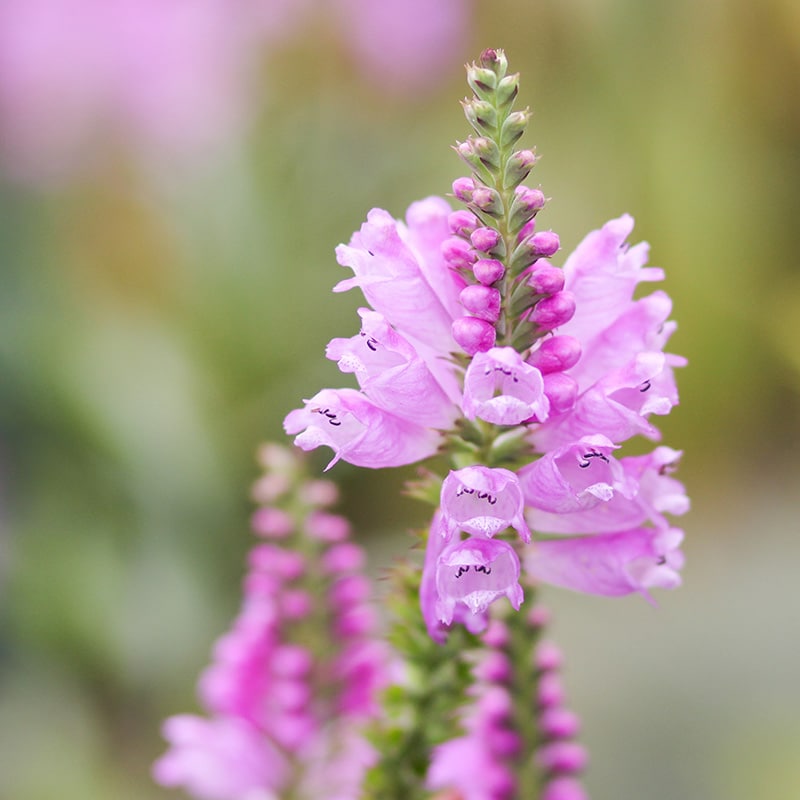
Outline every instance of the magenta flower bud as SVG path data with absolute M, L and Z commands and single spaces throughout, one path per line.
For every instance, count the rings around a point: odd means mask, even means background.
M 499 728 L 491 731 L 491 735 L 487 739 L 487 744 L 493 755 L 503 758 L 508 758 L 517 755 L 520 751 L 522 743 L 520 735 L 512 731 L 503 728 Z M 500 796 L 508 797 L 512 795 L 505 794 Z
M 544 710 L 539 718 L 538 723 L 539 730 L 549 739 L 570 739 L 576 736 L 580 731 L 581 724 L 578 715 L 567 709 L 556 707 Z
M 503 205 L 502 200 L 498 192 L 487 187 L 481 186 L 473 190 L 471 199 L 473 204 L 479 209 L 490 215 L 499 215 L 503 213 Z
M 269 544 L 262 544 L 253 548 L 248 557 L 249 564 L 252 569 L 266 572 L 287 580 L 294 580 L 305 573 L 306 563 L 304 558 L 300 553 L 283 549 Z
M 276 648 L 270 657 L 269 666 L 273 675 L 283 678 L 299 678 L 309 674 L 313 664 L 313 657 L 307 649 L 298 645 L 288 644 L 282 644 Z
M 546 198 L 540 189 L 534 189 L 527 187 L 518 187 L 515 191 L 516 198 L 515 202 L 522 204 L 529 212 L 537 212 L 543 208 L 546 202 Z
M 551 622 L 551 613 L 546 606 L 540 604 L 535 606 L 528 614 L 527 619 L 528 624 L 535 629 L 540 629 L 545 627 Z
M 565 774 L 572 774 L 582 771 L 588 763 L 588 755 L 586 749 L 581 745 L 575 742 L 557 741 L 546 745 L 539 749 L 535 757 L 537 764 L 547 772 Z
M 342 516 L 319 511 L 311 513 L 306 520 L 306 532 L 312 537 L 321 541 L 332 543 L 344 541 L 350 534 L 350 523 Z
M 585 791 L 579 781 L 571 777 L 560 776 L 548 782 L 542 792 L 541 796 L 541 800 L 589 800 L 589 796 Z
M 448 541 L 458 529 L 474 535 L 491 537 L 512 526 L 524 541 L 530 542 L 530 532 L 524 518 L 524 499 L 516 474 L 504 468 L 489 468 L 479 464 L 450 472 L 442 484 L 440 499 L 442 533 Z
M 541 340 L 538 348 L 529 355 L 527 362 L 538 368 L 543 375 L 567 370 L 574 366 L 580 358 L 581 352 L 580 342 L 574 337 L 566 335 L 558 335 Z
M 531 310 L 529 318 L 542 329 L 551 330 L 564 324 L 572 318 L 575 312 L 576 306 L 574 295 L 568 291 L 561 291 L 539 301 Z
M 537 668 L 542 671 L 551 671 L 559 669 L 563 662 L 563 656 L 561 650 L 552 642 L 544 640 L 537 645 L 534 656 L 534 663 Z
M 528 284 L 531 288 L 534 294 L 551 295 L 555 294 L 563 289 L 564 285 L 564 275 L 563 270 L 546 263 L 541 265 L 537 262 L 531 270 L 528 279 Z
M 510 636 L 508 628 L 504 622 L 500 620 L 492 619 L 483 635 L 483 640 L 488 647 L 499 648 L 505 647 L 508 644 Z
M 530 150 L 521 150 L 513 153 L 507 161 L 504 172 L 504 186 L 515 186 L 519 184 L 527 177 L 537 160 L 535 154 Z M 527 117 L 523 120 L 523 128 L 527 121 Z
M 271 473 L 261 476 L 253 485 L 251 491 L 251 497 L 256 503 L 263 504 L 272 503 L 289 490 L 291 483 L 289 475 L 279 473 Z
M 487 687 L 477 702 L 480 717 L 494 727 L 506 721 L 512 714 L 514 710 L 514 701 L 507 688 L 495 685 Z
M 460 302 L 466 310 L 483 320 L 494 323 L 499 317 L 501 305 L 501 295 L 497 289 L 482 285 L 472 285 L 464 288 L 459 295 Z
M 448 226 L 451 233 L 463 237 L 469 237 L 472 232 L 480 226 L 480 222 L 476 216 L 471 212 L 465 209 L 461 209 L 451 213 L 448 218 Z
M 475 183 L 473 179 L 468 177 L 460 177 L 455 180 L 452 185 L 453 193 L 455 197 L 463 202 L 469 202 L 472 200 L 475 189 Z
M 312 506 L 325 507 L 330 506 L 337 502 L 339 495 L 338 488 L 333 482 L 321 479 L 309 481 L 298 489 L 299 496 L 303 502 Z
M 451 267 L 465 269 L 471 268 L 478 256 L 471 248 L 470 243 L 461 237 L 454 236 L 445 240 L 441 246 L 441 254 Z
M 475 317 L 463 317 L 454 321 L 452 325 L 452 334 L 454 339 L 467 354 L 473 356 L 477 353 L 488 350 L 494 346 L 496 339 L 496 331 L 493 325 L 486 321 Z
M 536 229 L 536 219 L 532 218 L 526 222 L 520 230 L 517 236 L 517 241 L 520 242 L 533 235 Z
M 483 681 L 493 683 L 504 683 L 510 680 L 513 674 L 512 667 L 508 657 L 504 653 L 496 651 L 490 651 L 478 664 L 475 669 L 475 673 L 476 677 Z
M 325 571 L 329 573 L 343 573 L 355 571 L 363 569 L 365 561 L 365 555 L 363 549 L 354 543 L 348 542 L 344 542 L 331 547 L 323 556 L 322 561 Z
M 365 576 L 358 574 L 351 574 L 338 579 L 334 584 L 329 593 L 330 600 L 338 607 L 344 608 L 362 603 L 367 600 L 370 594 L 370 585 L 368 580 Z
M 280 599 L 280 613 L 288 620 L 297 620 L 305 618 L 311 613 L 313 606 L 313 602 L 309 593 L 303 590 L 297 589 L 284 592 Z
M 543 709 L 563 706 L 565 698 L 565 694 L 561 680 L 557 672 L 547 672 L 540 677 L 537 689 L 537 701 L 539 706 Z
M 267 538 L 282 538 L 287 536 L 294 530 L 294 524 L 290 515 L 280 509 L 268 507 L 264 507 L 255 511 L 251 518 L 251 528 L 258 535 Z
M 551 411 L 557 414 L 572 410 L 576 404 L 579 388 L 578 384 L 573 377 L 561 372 L 555 372 L 543 376 L 544 386 L 544 392 L 550 403 Z
M 552 231 L 541 231 L 534 234 L 531 238 L 531 243 L 536 252 L 541 256 L 545 257 L 549 257 L 555 254 L 560 249 L 560 240 L 557 234 Z
M 483 285 L 488 286 L 501 279 L 505 273 L 505 267 L 501 262 L 495 259 L 479 259 L 473 266 L 473 273 L 476 279 Z
M 474 248 L 480 251 L 488 253 L 496 247 L 502 240 L 500 233 L 496 229 L 485 227 L 480 227 L 473 232 L 470 237 L 471 242 Z

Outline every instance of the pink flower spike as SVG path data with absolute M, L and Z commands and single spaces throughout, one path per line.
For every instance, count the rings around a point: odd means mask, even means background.
M 436 587 L 438 596 L 437 615 L 443 623 L 450 624 L 453 620 L 456 605 L 464 604 L 474 615 L 485 611 L 491 603 L 502 596 L 507 596 L 514 610 L 518 610 L 523 598 L 523 592 L 519 582 L 519 560 L 513 548 L 506 542 L 494 539 L 470 538 L 449 547 L 440 556 L 436 571 Z
M 456 531 L 462 530 L 470 534 L 490 537 L 512 526 L 526 543 L 530 541 L 530 532 L 523 516 L 524 501 L 517 477 L 513 472 L 502 468 L 490 468 L 477 465 L 450 472 L 443 482 L 441 492 L 441 531 L 448 541 Z
M 482 259 L 473 264 L 473 273 L 476 279 L 482 284 L 486 286 L 493 284 L 502 278 L 505 273 L 505 267 L 501 262 L 495 259 Z
M 377 406 L 360 393 L 352 389 L 333 390 L 325 388 L 307 402 L 304 408 L 290 412 L 283 423 L 287 434 L 297 434 L 294 444 L 307 451 L 323 445 L 330 447 L 335 455 L 326 469 L 332 467 L 340 458 L 357 466 L 376 468 L 405 465 L 429 457 L 437 451 L 440 437 L 435 430 L 404 419 Z
M 487 321 L 474 317 L 461 317 L 452 323 L 452 335 L 460 347 L 469 355 L 488 350 L 494 345 L 496 338 L 496 331 L 493 325 Z
M 518 352 L 510 347 L 503 347 L 476 354 L 466 371 L 464 382 L 463 411 L 468 419 L 479 418 L 496 425 L 516 425 L 534 418 L 539 421 L 546 421 L 549 411 L 549 402 L 544 392 L 544 382 L 538 369 L 524 362 Z
M 497 289 L 481 285 L 472 285 L 464 288 L 461 292 L 459 298 L 465 309 L 479 318 L 491 323 L 496 322 L 500 315 L 501 303 L 501 294 Z

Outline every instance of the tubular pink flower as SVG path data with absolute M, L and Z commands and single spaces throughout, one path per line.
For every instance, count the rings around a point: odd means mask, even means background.
M 236 717 L 223 717 L 209 719 L 188 715 L 180 715 L 169 719 L 164 723 L 163 734 L 172 747 L 153 765 L 153 776 L 158 783 L 171 787 L 182 787 L 193 796 L 202 800 L 238 800 L 251 794 L 278 790 L 286 779 L 289 764 L 278 749 L 260 734 L 257 728 Z
M 327 357 L 337 361 L 341 371 L 354 373 L 365 395 L 384 410 L 421 425 L 436 428 L 448 428 L 455 418 L 456 410 L 430 370 L 411 344 L 391 327 L 383 315 L 362 307 L 358 312 L 362 320 L 362 327 L 359 334 L 348 339 L 338 338 L 331 340 L 326 350 Z
M 382 314 L 407 338 L 423 344 L 438 354 L 455 349 L 449 328 L 459 312 L 458 293 L 463 286 L 448 268 L 440 250 L 441 244 L 449 235 L 447 220 L 451 209 L 444 199 L 432 197 L 414 204 L 407 211 L 408 226 L 392 218 L 385 210 L 373 209 L 359 231 L 353 235 L 349 245 L 341 245 L 335 250 L 339 264 L 354 269 L 354 277 L 340 282 L 333 289 L 337 292 L 359 287 L 374 310 Z
M 607 502 L 584 509 L 561 513 L 543 510 L 533 507 L 528 509 L 527 517 L 529 524 L 539 532 L 548 533 L 574 534 L 610 533 L 634 528 L 650 522 L 661 528 L 669 528 L 669 522 L 665 519 L 664 514 L 680 515 L 689 510 L 689 502 L 683 485 L 668 474 L 675 469 L 682 453 L 666 447 L 658 447 L 649 455 L 621 458 L 619 462 L 625 477 L 621 482 L 636 487 L 635 492 L 615 493 Z
M 679 586 L 681 581 L 679 571 L 683 565 L 683 555 L 679 549 L 684 534 L 678 529 L 637 528 L 628 531 L 579 537 L 537 541 L 529 550 L 525 558 L 526 573 L 538 580 L 576 591 L 603 596 L 618 596 L 639 592 L 652 603 L 648 590 L 654 588 L 670 589 Z
M 436 569 L 436 584 L 437 596 L 436 612 L 440 621 L 447 625 L 452 623 L 456 606 L 463 603 L 474 615 L 485 611 L 498 597 L 507 596 L 514 609 L 518 609 L 524 596 L 519 582 L 519 560 L 513 548 L 506 542 L 494 539 L 470 538 L 454 544 L 448 545 L 439 557 Z
M 520 470 L 519 479 L 528 505 L 538 510 L 561 514 L 587 510 L 608 502 L 618 493 L 629 500 L 636 494 L 637 482 L 627 475 L 619 461 L 611 453 L 618 447 L 601 434 L 585 437 L 548 453 L 538 460 Z
M 524 500 L 517 476 L 509 470 L 477 465 L 450 472 L 443 482 L 441 492 L 441 532 L 449 542 L 454 533 L 460 530 L 470 534 L 490 537 L 512 526 L 526 542 L 530 541 L 530 532 L 523 517 Z
M 377 468 L 409 464 L 433 455 L 439 446 L 440 436 L 435 430 L 421 426 L 384 410 L 353 389 L 323 389 L 307 402 L 305 407 L 288 413 L 283 425 L 288 434 L 297 434 L 295 444 L 305 451 L 324 445 L 330 447 L 335 454 L 327 469 L 341 459 L 358 466 Z
M 479 418 L 496 425 L 516 425 L 532 419 L 543 421 L 548 418 L 549 402 L 545 396 L 542 376 L 538 369 L 524 362 L 519 353 L 510 347 L 500 347 L 476 354 L 467 369 L 464 380 L 463 413 L 469 419 Z

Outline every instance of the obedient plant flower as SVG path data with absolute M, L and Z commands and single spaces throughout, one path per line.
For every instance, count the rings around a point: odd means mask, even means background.
M 633 222 L 626 214 L 588 235 L 561 269 L 553 263 L 561 247 L 557 233 L 537 227 L 545 194 L 522 185 L 537 161 L 533 151 L 515 148 L 531 114 L 512 108 L 520 86 L 500 51 L 488 50 L 466 72 L 474 96 L 463 104 L 473 134 L 454 148 L 471 172 L 452 183 L 453 196 L 465 206 L 453 211 L 444 199 L 430 197 L 409 207 L 405 222 L 375 208 L 349 243 L 336 249 L 339 262 L 354 272 L 334 289 L 360 288 L 371 308 L 362 308 L 360 335 L 332 340 L 326 353 L 357 380 L 360 389 L 324 389 L 286 417 L 285 428 L 305 450 L 326 444 L 335 458 L 370 467 L 405 465 L 437 456 L 408 491 L 438 507 L 426 532 L 424 566 L 404 579 L 393 639 L 404 646 L 407 682 L 394 687 L 387 725 L 376 732 L 380 761 L 367 777 L 367 797 L 420 797 L 421 785 L 464 800 L 524 797 L 528 800 L 585 800 L 579 777 L 587 755 L 574 741 L 578 719 L 565 709 L 557 650 L 538 641 L 546 619 L 535 599 L 539 581 L 596 595 L 617 596 L 675 587 L 680 583 L 682 533 L 669 518 L 689 510 L 684 487 L 670 475 L 682 453 L 662 445 L 643 455 L 625 455 L 624 443 L 636 436 L 658 441 L 657 419 L 679 403 L 673 370 L 686 362 L 664 350 L 674 328 L 670 298 L 661 290 L 636 298 L 639 283 L 663 279 L 662 270 L 646 266 L 647 245 L 627 245 Z M 466 695 L 473 699 L 457 727 L 452 721 Z M 478 663 L 472 683 L 466 666 Z M 398 763 L 396 752 L 407 753 L 408 763 Z M 418 593 L 417 616 L 408 610 Z
M 364 725 L 377 714 L 377 693 L 388 678 L 386 648 L 375 637 L 375 615 L 367 604 L 371 588 L 363 573 L 364 554 L 349 538 L 347 521 L 324 510 L 336 495 L 333 485 L 321 481 L 305 482 L 298 465 L 283 449 L 268 445 L 260 451 L 265 473 L 253 489 L 256 497 L 268 496 L 270 501 L 253 515 L 253 531 L 262 541 L 251 550 L 242 608 L 230 631 L 217 642 L 212 663 L 198 684 L 202 703 L 209 716 L 182 715 L 168 719 L 163 730 L 171 748 L 154 766 L 155 779 L 167 786 L 180 786 L 202 800 L 243 800 L 250 797 L 293 797 L 309 800 L 323 796 L 343 800 L 354 797 L 375 754 L 364 737 Z
M 475 535 L 490 537 L 510 527 L 518 532 L 523 541 L 530 541 L 530 532 L 524 518 L 524 500 L 517 476 L 511 471 L 501 468 L 492 469 L 481 466 L 473 466 L 450 472 L 443 482 L 441 492 L 442 533 L 448 540 L 459 530 Z

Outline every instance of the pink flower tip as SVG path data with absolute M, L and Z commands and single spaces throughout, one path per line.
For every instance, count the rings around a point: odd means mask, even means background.
M 461 292 L 459 298 L 461 303 L 467 311 L 479 318 L 493 324 L 499 318 L 501 305 L 501 296 L 499 290 L 483 285 L 472 285 L 464 288 Z
M 475 277 L 482 285 L 489 286 L 502 278 L 505 273 L 505 267 L 499 260 L 493 259 L 481 259 L 473 264 L 473 273 Z

